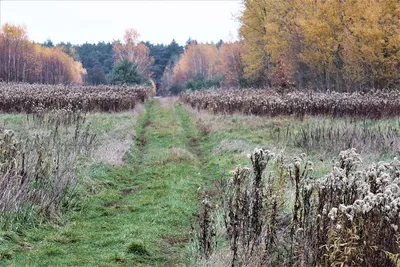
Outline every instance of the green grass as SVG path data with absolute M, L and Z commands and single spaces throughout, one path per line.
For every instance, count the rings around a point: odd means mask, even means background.
M 92 124 L 92 128 L 98 135 L 100 143 L 115 139 L 129 139 L 133 140 L 129 151 L 125 154 L 123 164 L 114 166 L 101 162 L 88 163 L 79 175 L 85 183 L 79 189 L 77 203 L 58 223 L 41 223 L 28 227 L 22 224 L 12 230 L 0 230 L 0 265 L 11 266 L 172 266 L 190 264 L 189 259 L 196 243 L 192 241 L 191 227 L 195 224 L 200 197 L 204 192 L 215 194 L 215 181 L 225 176 L 238 165 L 251 165 L 247 155 L 258 146 L 276 151 L 282 150 L 289 157 L 305 152 L 289 143 L 283 146 L 275 140 L 277 130 L 281 131 L 294 124 L 293 131 L 298 131 L 302 123 L 289 118 L 283 119 L 269 119 L 236 115 L 228 116 L 219 116 L 201 114 L 197 116 L 190 112 L 182 104 L 162 105 L 157 101 L 153 100 L 146 103 L 144 112 L 140 116 L 130 113 L 105 114 L 101 113 L 89 115 L 88 119 Z M 324 161 L 316 168 L 316 175 L 320 176 L 331 170 L 332 160 L 338 155 L 316 152 L 310 154 L 311 161 L 318 162 L 322 156 Z M 0 123 L 18 132 L 25 129 L 26 115 L 4 115 L 0 116 Z M 396 125 L 398 121 L 385 121 L 381 122 L 368 122 L 368 127 L 377 123 Z M 205 127 L 213 128 L 207 133 L 200 130 Z
M 274 118 L 238 115 L 214 115 L 204 112 L 197 113 L 193 111 L 190 116 L 185 115 L 188 120 L 196 122 L 199 129 L 206 129 L 200 139 L 199 146 L 203 154 L 203 163 L 201 169 L 202 174 L 207 182 L 205 190 L 212 196 L 217 193 L 214 184 L 221 176 L 227 178 L 238 165 L 251 166 L 251 162 L 247 157 L 256 147 L 268 149 L 274 152 L 283 154 L 287 162 L 303 153 L 307 153 L 307 160 L 314 162 L 314 171 L 311 177 L 318 179 L 331 172 L 334 165 L 338 160 L 338 153 L 331 151 L 321 142 L 322 146 L 316 150 L 305 150 L 296 145 L 293 139 L 297 137 L 303 127 L 320 127 L 321 124 L 332 125 L 339 127 L 347 125 L 363 128 L 364 124 L 360 121 L 355 124 L 351 121 L 318 117 L 308 117 L 303 121 L 288 117 Z M 221 208 L 217 209 L 218 215 L 214 223 L 216 230 L 216 238 L 218 242 L 217 254 L 221 251 L 220 257 L 226 257 L 226 250 L 229 246 L 226 236 L 226 232 L 223 220 L 217 218 L 221 217 Z M 367 165 L 372 162 L 384 159 L 393 159 L 395 154 L 385 154 L 385 152 L 365 149 L 361 154 L 364 160 L 363 164 Z M 366 125 L 375 132 L 388 127 L 399 129 L 398 120 L 390 120 L 367 121 Z M 293 195 L 293 186 L 289 181 L 284 195 L 285 201 L 282 213 L 292 214 L 294 196 Z M 196 250 L 198 246 L 195 241 L 189 245 L 192 252 L 191 266 L 210 266 L 216 262 L 206 265 L 202 261 L 198 261 Z M 292 132 L 290 140 L 277 139 L 277 132 L 283 133 L 288 129 Z M 177 110 L 184 110 L 184 106 L 178 106 Z M 213 203 L 221 204 L 215 197 Z
M 198 207 L 198 196 L 197 189 L 204 183 L 199 171 L 198 159 L 190 153 L 186 133 L 196 130 L 194 124 L 181 123 L 174 106 L 161 107 L 153 100 L 146 104 L 146 111 L 137 122 L 136 131 L 137 140 L 145 140 L 145 142 L 135 141 L 122 166 L 112 166 L 102 163 L 93 164 L 84 173 L 92 179 L 91 192 L 87 192 L 78 211 L 69 212 L 66 225 L 44 224 L 21 232 L 6 239 L 6 233 L 2 233 L 4 241 L 0 246 L 0 261 L 7 266 L 129 266 L 174 266 L 186 260 L 183 255 L 185 245 L 190 238 L 190 230 L 196 218 L 196 211 Z M 127 115 L 116 118 L 111 115 L 96 115 L 95 125 L 98 131 L 110 131 L 117 124 L 131 117 Z M 104 124 L 97 123 L 102 120 Z

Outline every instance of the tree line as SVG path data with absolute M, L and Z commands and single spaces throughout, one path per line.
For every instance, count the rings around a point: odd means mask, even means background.
M 237 42 L 231 42 L 225 43 L 221 41 L 216 44 L 203 44 L 189 38 L 185 46 L 181 46 L 174 39 L 167 45 L 140 41 L 140 34 L 134 29 L 127 29 L 122 39 L 107 43 L 103 42 L 92 44 L 73 45 L 69 43 L 54 44 L 50 39 L 41 44 L 29 41 L 25 27 L 5 23 L 2 28 L 0 34 L 0 57 L 4 63 L 0 67 L 0 79 L 7 82 L 20 82 L 54 84 L 121 84 L 125 83 L 130 84 L 152 83 L 163 94 L 177 94 L 183 90 L 190 89 L 196 90 L 202 88 L 226 86 L 239 86 L 243 79 L 237 78 L 242 76 L 242 61 L 242 45 Z
M 157 88 L 161 88 L 161 78 L 166 67 L 173 64 L 184 50 L 174 39 L 167 45 L 161 44 L 152 44 L 150 41 L 144 42 L 140 40 L 140 34 L 134 29 L 127 29 L 122 39 L 107 43 L 101 42 L 97 44 L 85 44 L 74 46 L 83 65 L 87 71 L 87 75 L 84 80 L 90 84 L 121 83 L 144 83 L 152 80 Z
M 51 83 L 78 83 L 83 82 L 91 84 L 118 83 L 153 83 L 161 93 L 165 94 L 211 87 L 262 87 L 271 86 L 287 88 L 312 88 L 322 90 L 352 91 L 376 88 L 380 89 L 398 86 L 400 79 L 400 2 L 396 0 L 293 0 L 286 1 L 269 0 L 243 0 L 244 9 L 240 17 L 239 40 L 231 40 L 215 43 L 202 43 L 189 39 L 184 47 L 173 41 L 168 45 L 140 41 L 140 34 L 135 29 L 127 29 L 122 39 L 107 43 L 75 45 L 62 43 L 54 46 L 50 40 L 40 45 L 27 40 L 26 28 L 8 24 L 3 26 L 0 36 L 0 79 L 7 81 L 17 81 Z
M 244 11 L 240 18 L 242 24 L 239 31 L 244 41 L 244 77 L 252 83 L 257 85 L 292 84 L 298 87 L 314 87 L 327 90 L 347 91 L 360 90 L 367 88 L 385 88 L 398 85 L 400 77 L 400 2 L 395 0 L 292 0 L 288 1 L 268 0 L 244 0 Z
M 85 84 L 133 83 L 137 84 L 152 81 L 160 87 L 160 80 L 166 66 L 172 64 L 185 49 L 174 40 L 168 45 L 145 42 L 140 41 L 140 34 L 135 29 L 127 29 L 122 39 L 111 42 L 100 42 L 96 44 L 88 44 L 76 45 L 62 42 L 55 45 L 50 39 L 41 44 L 29 40 L 26 27 L 8 23 L 4 23 L 0 29 L 0 81 L 9 82 L 19 82 L 53 84 Z
M 268 0 L 243 0 L 244 9 L 239 19 L 241 23 L 239 31 L 240 41 L 224 43 L 218 48 L 213 44 L 201 44 L 193 43 L 187 48 L 177 64 L 166 72 L 165 82 L 175 91 L 215 86 L 238 87 L 255 87 L 312 88 L 320 90 L 353 91 L 398 87 L 400 79 L 400 2 L 395 0 L 292 0 L 288 1 Z
M 65 47 L 62 45 L 55 47 L 47 47 L 33 42 L 28 39 L 26 28 L 7 23 L 2 26 L 0 33 L 0 80 L 7 82 L 23 82 L 34 83 L 57 84 L 61 83 L 76 84 L 82 83 L 82 77 L 87 73 L 80 62 L 75 60 L 65 52 Z

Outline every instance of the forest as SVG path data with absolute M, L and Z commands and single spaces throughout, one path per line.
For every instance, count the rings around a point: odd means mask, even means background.
M 239 41 L 232 38 L 216 43 L 200 43 L 189 38 L 185 46 L 181 46 L 173 39 L 169 45 L 141 41 L 139 32 L 133 29 L 127 29 L 122 39 L 107 43 L 74 45 L 69 43 L 62 43 L 55 45 L 49 40 L 42 44 L 36 44 L 29 40 L 27 28 L 7 23 L 2 26 L 0 40 L 0 55 L 3 63 L 0 70 L 0 78 L 5 81 L 54 84 L 61 83 L 73 83 L 102 84 L 118 82 L 145 83 L 152 80 L 161 94 L 176 94 L 182 91 L 216 87 L 245 87 L 277 86 L 302 89 L 309 88 L 327 91 L 361 91 L 394 87 L 398 85 L 399 79 L 400 54 L 399 3 L 395 1 L 293 1 L 259 0 L 255 1 L 244 1 L 244 10 L 240 18 Z M 124 65 L 127 72 L 132 72 L 137 78 L 126 82 L 123 76 L 117 77 L 113 70 L 125 60 L 132 62 L 134 66 Z

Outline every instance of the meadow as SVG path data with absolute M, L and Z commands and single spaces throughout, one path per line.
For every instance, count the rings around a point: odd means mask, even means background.
M 179 98 L 153 99 L 150 88 L 106 87 L 78 87 L 78 97 L 69 96 L 69 100 L 51 93 L 52 86 L 31 86 L 29 90 L 38 91 L 43 87 L 54 98 L 48 102 L 38 93 L 40 101 L 30 100 L 29 110 L 20 103 L 18 109 L 5 108 L 0 116 L 1 132 L 1 173 L 0 264 L 8 266 L 289 266 L 397 266 L 399 254 L 399 183 L 400 163 L 397 158 L 400 148 L 396 98 L 384 98 L 395 93 L 375 93 L 376 98 L 386 104 L 374 115 L 358 102 L 339 114 L 343 104 L 358 100 L 362 96 L 314 93 L 312 99 L 320 99 L 314 103 L 306 93 L 279 94 L 258 90 L 242 93 L 233 90 L 225 91 L 185 93 Z M 265 106 L 259 115 L 247 108 Z M 55 90 L 75 91 L 73 87 L 61 88 L 54 86 Z M 118 98 L 119 93 L 106 93 L 113 90 L 121 90 L 123 98 Z M 12 89 L 3 89 L 1 100 Z M 306 105 L 305 111 L 298 114 L 301 105 Z M 269 111 L 273 105 L 280 113 Z M 12 83 L 11 88 L 23 87 Z M 283 111 L 292 104 L 290 111 Z

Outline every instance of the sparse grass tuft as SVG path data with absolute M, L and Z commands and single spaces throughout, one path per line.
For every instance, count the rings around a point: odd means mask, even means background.
M 5 251 L 0 251 L 0 260 L 8 260 L 12 258 L 13 256 L 13 252 L 10 250 L 3 250 Z
M 127 252 L 142 256 L 149 256 L 150 254 L 146 248 L 143 242 L 133 241 L 128 245 L 127 250 Z

